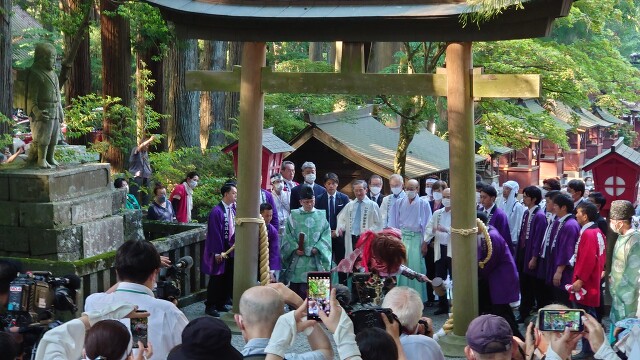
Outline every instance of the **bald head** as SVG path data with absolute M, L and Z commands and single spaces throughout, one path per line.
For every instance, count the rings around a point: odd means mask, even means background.
M 415 179 L 409 179 L 406 183 L 406 184 L 405 188 L 410 189 L 415 189 L 415 190 L 419 189 L 419 182 Z
M 261 326 L 267 326 L 272 330 L 279 316 L 283 314 L 284 310 L 284 300 L 277 290 L 266 286 L 256 286 L 246 290 L 240 298 L 239 307 L 240 314 L 246 327 Z

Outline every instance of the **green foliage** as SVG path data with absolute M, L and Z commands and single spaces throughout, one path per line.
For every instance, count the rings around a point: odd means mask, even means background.
M 308 42 L 271 42 L 267 45 L 269 50 L 267 53 L 267 63 L 277 65 L 282 62 L 292 60 L 300 60 L 308 58 Z
M 123 3 L 118 9 L 118 14 L 130 20 L 131 30 L 131 40 L 135 52 L 143 52 L 151 49 L 156 50 L 159 56 L 153 59 L 158 62 L 165 55 L 172 40 L 173 36 L 158 8 L 147 3 L 138 1 L 129 1 Z
M 42 42 L 48 42 L 54 45 L 59 57 L 62 53 L 62 38 L 60 34 L 61 33 L 49 31 L 41 28 L 31 28 L 26 30 L 12 43 L 13 57 L 12 66 L 17 69 L 25 69 L 29 67 L 33 64 L 33 56 L 31 56 L 27 59 L 21 59 L 15 56 L 20 52 L 26 51 L 30 54 L 33 55 L 35 49 L 35 45 Z
M 198 172 L 200 179 L 198 186 L 194 189 L 193 200 L 194 208 L 199 221 L 205 221 L 211 208 L 217 204 L 221 198 L 219 191 L 224 182 L 233 176 L 233 164 L 231 155 L 222 153 L 220 147 L 213 147 L 202 151 L 199 147 L 182 148 L 172 152 L 150 153 L 150 164 L 154 170 L 153 179 L 166 185 L 169 192 L 178 184 L 184 180 L 186 174 L 191 171 Z
M 120 99 L 107 96 L 103 97 L 96 94 L 89 94 L 72 99 L 70 106 L 66 109 L 65 118 L 67 126 L 67 131 L 66 136 L 69 138 L 78 138 L 102 127 L 104 111 L 102 110 L 118 103 Z
M 467 0 L 466 2 L 470 8 L 468 12 L 461 14 L 460 21 L 465 28 L 469 23 L 473 23 L 480 27 L 482 23 L 488 21 L 501 14 L 505 10 L 510 7 L 514 7 L 517 9 L 523 9 L 522 0 Z
M 13 121 L 2 113 L 0 113 L 0 124 L 6 123 L 7 125 L 8 123 L 9 133 L 5 134 L 0 134 L 0 149 L 5 149 L 3 148 L 13 144 L 13 139 L 11 134 L 12 134 Z
M 533 114 L 525 108 L 506 101 L 486 99 L 479 103 L 477 111 L 480 115 L 476 123 L 476 139 L 482 144 L 479 153 L 487 155 L 491 154 L 493 146 L 508 146 L 515 149 L 521 149 L 530 145 L 530 138 L 544 138 L 558 145 L 564 149 L 569 149 L 568 141 L 565 131 L 558 126 L 553 118 L 548 113 L 538 114 Z
M 171 116 L 165 114 L 161 114 L 155 111 L 148 103 L 154 100 L 155 96 L 149 89 L 154 85 L 156 80 L 151 78 L 152 72 L 146 68 L 146 63 L 141 62 L 142 67 L 139 71 L 139 76 L 138 80 L 142 86 L 142 95 L 145 99 L 144 112 L 144 121 L 141 128 L 136 129 L 140 137 L 143 138 L 149 134 L 153 130 L 157 130 L 160 126 L 160 122 L 165 119 L 167 119 Z M 136 78 L 135 73 L 132 78 Z

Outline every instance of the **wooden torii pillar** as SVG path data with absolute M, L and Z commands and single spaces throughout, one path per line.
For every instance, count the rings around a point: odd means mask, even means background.
M 253 190 L 259 187 L 261 133 L 263 125 L 263 93 L 289 93 L 387 95 L 422 95 L 447 97 L 449 130 L 452 201 L 452 227 L 461 230 L 476 228 L 475 185 L 475 141 L 473 111 L 474 98 L 486 97 L 505 98 L 535 98 L 540 96 L 540 75 L 504 75 L 478 74 L 473 72 L 471 42 L 450 42 L 446 51 L 446 74 L 364 74 L 362 54 L 363 43 L 343 43 L 340 73 L 278 73 L 264 66 L 266 46 L 264 42 L 248 42 L 243 45 L 242 68 L 236 67 L 231 72 L 201 71 L 188 71 L 186 81 L 188 90 L 240 92 L 240 123 L 238 182 L 238 218 L 258 216 L 258 193 Z M 469 322 L 478 315 L 477 263 L 476 234 L 453 233 L 452 238 L 454 295 L 453 308 L 455 322 L 454 333 L 463 339 Z M 234 299 L 238 299 L 245 290 L 255 284 L 258 262 L 258 225 L 253 223 L 246 223 L 236 228 L 236 249 L 234 283 Z M 238 310 L 235 300 L 234 311 Z

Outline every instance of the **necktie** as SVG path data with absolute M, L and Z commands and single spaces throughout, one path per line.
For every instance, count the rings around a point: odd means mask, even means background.
M 353 222 L 353 227 L 352 234 L 355 235 L 360 235 L 361 231 L 361 211 L 362 201 L 358 201 L 358 203 Z
M 330 196 L 329 209 L 329 220 L 331 229 L 336 229 L 337 223 L 336 225 L 335 208 L 334 196 L 332 195 Z
M 227 217 L 229 225 L 229 240 L 228 238 L 229 242 L 233 236 L 235 232 L 235 227 L 233 213 L 231 207 L 228 207 L 227 210 Z

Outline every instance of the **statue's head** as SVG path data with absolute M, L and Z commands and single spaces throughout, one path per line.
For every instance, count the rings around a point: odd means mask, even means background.
M 52 44 L 48 43 L 38 43 L 35 48 L 34 59 L 34 65 L 36 65 L 47 70 L 53 70 L 56 58 L 56 49 Z

